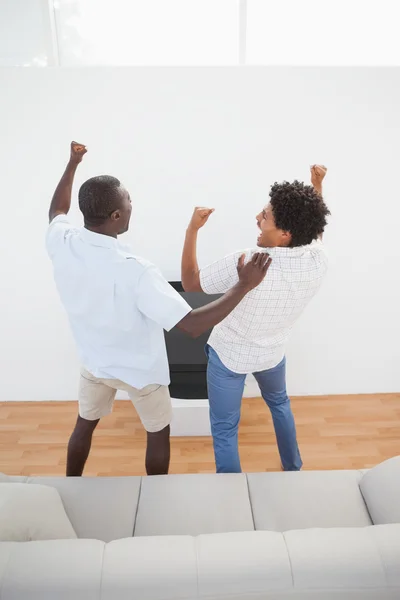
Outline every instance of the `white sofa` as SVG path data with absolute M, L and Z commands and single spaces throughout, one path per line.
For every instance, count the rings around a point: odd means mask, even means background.
M 161 477 L 81 478 L 46 478 L 0 477 L 0 481 L 38 483 L 58 488 L 66 511 L 79 539 L 0 543 L 0 600 L 267 600 L 400 599 L 400 456 L 367 471 L 344 471 L 168 476 Z

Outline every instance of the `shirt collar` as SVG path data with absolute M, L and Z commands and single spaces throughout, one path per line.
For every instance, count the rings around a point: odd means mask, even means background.
M 284 247 L 275 247 L 271 248 L 266 248 L 265 251 L 267 253 L 272 257 L 277 258 L 292 258 L 300 256 L 304 253 L 305 247 L 288 248 Z
M 316 245 L 322 243 L 314 240 L 311 244 L 292 248 L 288 247 L 282 247 L 266 248 L 263 250 L 272 257 L 279 258 L 295 258 L 300 257 L 310 251 L 310 249 Z
M 118 244 L 117 239 L 106 235 L 97 233 L 89 230 L 84 227 L 81 230 L 81 235 L 84 241 L 92 245 L 107 248 L 116 248 Z

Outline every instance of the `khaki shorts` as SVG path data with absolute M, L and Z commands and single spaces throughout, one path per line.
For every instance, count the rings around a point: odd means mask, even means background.
M 159 432 L 170 424 L 172 416 L 172 406 L 168 387 L 154 384 L 139 390 L 117 379 L 98 379 L 82 368 L 79 389 L 79 415 L 86 420 L 97 420 L 111 413 L 117 390 L 122 390 L 127 392 L 147 432 Z

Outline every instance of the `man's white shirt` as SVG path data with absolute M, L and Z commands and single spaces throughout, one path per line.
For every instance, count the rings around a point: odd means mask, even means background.
M 62 302 L 66 310 L 82 364 L 94 377 L 119 379 L 139 389 L 151 384 L 168 385 L 170 381 L 168 361 L 163 330 L 169 331 L 190 312 L 191 308 L 163 277 L 154 265 L 131 254 L 130 250 L 111 237 L 95 233 L 83 228 L 72 228 L 66 215 L 59 215 L 50 224 L 46 238 L 46 247 L 53 264 L 55 281 Z
M 306 306 L 318 290 L 327 269 L 327 257 L 322 242 L 318 240 L 307 246 L 295 248 L 282 248 L 264 249 L 270 254 L 272 261 L 266 276 L 262 283 L 248 294 L 228 317 L 214 328 L 209 340 L 210 346 L 215 350 L 226 367 L 232 371 L 241 374 L 254 373 L 273 368 L 279 364 L 284 357 L 286 343 L 294 324 Z M 200 270 L 200 281 L 203 291 L 208 294 L 225 293 L 238 282 L 237 264 L 242 252 L 236 252 Z M 260 249 L 245 250 L 247 262 Z

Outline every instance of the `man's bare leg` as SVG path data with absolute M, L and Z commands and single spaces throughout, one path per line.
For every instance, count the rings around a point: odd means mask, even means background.
M 78 416 L 74 431 L 71 436 L 68 444 L 67 461 L 67 465 L 66 476 L 81 476 L 90 451 L 93 433 L 100 419 L 90 421 Z
M 146 459 L 145 463 L 147 475 L 159 475 L 168 474 L 170 459 L 170 425 L 158 432 L 153 433 L 147 432 L 147 442 Z

